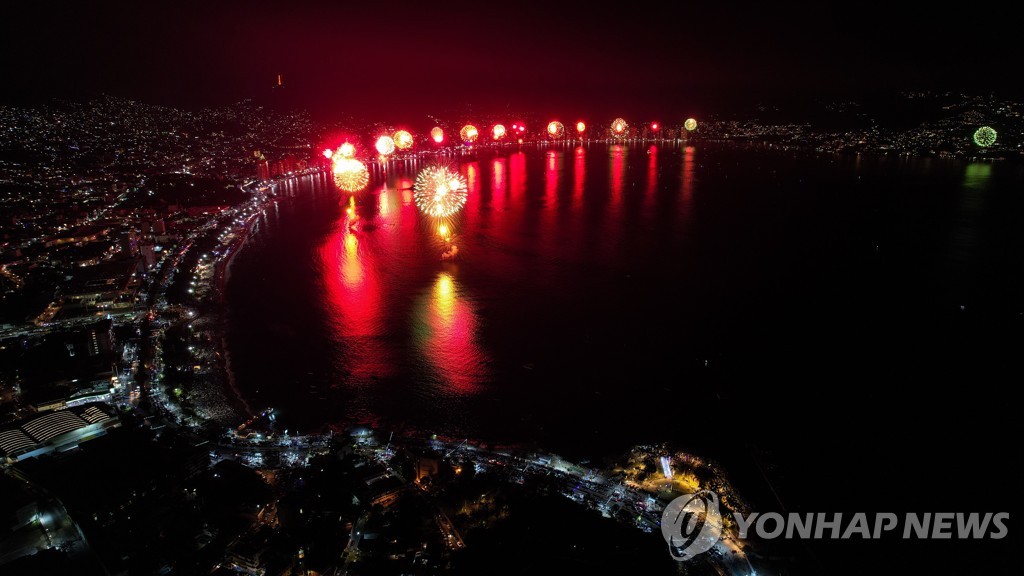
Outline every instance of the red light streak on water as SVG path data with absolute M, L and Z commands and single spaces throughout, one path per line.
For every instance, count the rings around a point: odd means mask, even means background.
M 476 393 L 488 376 L 485 353 L 477 340 L 479 321 L 473 304 L 463 293 L 454 276 L 454 271 L 444 271 L 439 273 L 429 291 L 421 299 L 414 312 L 415 344 L 423 358 L 436 375 L 442 387 L 442 392 L 462 396 Z
M 507 184 L 507 179 L 508 163 L 506 158 L 497 158 L 493 161 L 492 168 L 492 192 L 490 201 L 494 211 L 499 212 L 504 209 L 506 199 L 509 192 Z
M 621 202 L 625 180 L 626 171 L 625 162 L 625 151 L 623 145 L 614 145 L 609 148 L 609 153 L 611 157 L 610 176 L 610 182 L 612 209 L 615 212 Z
M 686 146 L 684 150 L 683 157 L 681 184 L 682 207 L 682 211 L 688 219 L 692 210 L 693 194 L 693 190 L 695 179 L 695 148 L 692 146 Z
M 573 205 L 578 206 L 583 200 L 586 177 L 586 155 L 584 147 L 580 146 L 575 149 L 574 158 Z
M 324 287 L 330 321 L 337 341 L 348 349 L 346 368 L 352 373 L 348 383 L 359 385 L 367 383 L 371 377 L 390 374 L 392 363 L 386 351 L 375 342 L 384 332 L 383 296 L 380 278 L 374 261 L 375 255 L 371 246 L 364 246 L 362 235 L 349 229 L 349 218 L 340 220 L 335 229 L 320 246 L 318 259 L 324 275 Z

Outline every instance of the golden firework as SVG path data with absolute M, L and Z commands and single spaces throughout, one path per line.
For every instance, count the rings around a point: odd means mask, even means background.
M 408 131 L 400 130 L 394 133 L 393 138 L 395 145 L 398 149 L 405 150 L 411 148 L 414 142 L 412 135 Z
M 454 169 L 441 165 L 427 167 L 420 171 L 414 184 L 414 200 L 418 208 L 426 215 L 441 218 L 450 217 L 459 211 L 465 204 L 468 193 L 466 179 Z
M 333 170 L 335 182 L 338 188 L 343 191 L 353 193 L 363 190 L 367 185 L 369 181 L 369 174 L 367 168 L 361 161 L 350 158 L 337 158 L 334 162 Z
M 620 118 L 616 118 L 611 124 L 611 128 L 613 136 L 618 137 L 623 137 L 626 135 L 628 128 L 628 123 L 624 119 Z
M 463 142 L 467 143 L 472 143 L 476 141 L 479 135 L 478 129 L 473 125 L 467 123 L 460 131 L 460 136 Z

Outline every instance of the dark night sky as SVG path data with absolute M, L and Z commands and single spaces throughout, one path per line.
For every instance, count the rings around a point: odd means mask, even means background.
M 949 88 L 1017 95 L 1021 90 L 1017 63 L 1021 55 L 1013 19 L 981 4 L 965 6 L 952 13 L 928 9 L 893 8 L 897 2 L 787 5 L 765 2 L 747 6 L 716 2 L 623 2 L 610 9 L 588 2 L 521 3 L 480 1 L 472 3 L 419 2 L 406 7 L 397 2 L 35 2 L 4 8 L 1 99 L 23 103 L 57 95 L 82 97 L 104 92 L 155 103 L 192 107 L 265 96 L 275 74 L 283 72 L 290 100 L 323 116 L 338 110 L 388 119 L 472 104 L 477 110 L 527 109 L 541 112 L 650 114 L 703 112 L 737 103 L 841 97 L 924 88 Z

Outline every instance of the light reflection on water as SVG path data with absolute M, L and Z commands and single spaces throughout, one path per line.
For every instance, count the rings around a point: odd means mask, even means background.
M 475 394 L 495 377 L 490 367 L 494 360 L 483 338 L 476 301 L 460 276 L 458 262 L 440 263 L 438 257 L 447 245 L 438 225 L 417 212 L 410 194 L 415 173 L 428 163 L 419 162 L 377 168 L 374 183 L 360 194 L 339 196 L 340 215 L 316 250 L 332 342 L 336 342 L 338 377 L 331 387 L 363 389 L 392 376 L 414 374 L 417 397 L 457 397 Z M 513 285 L 519 275 L 535 275 L 544 267 L 561 276 L 563 265 L 601 254 L 629 257 L 613 229 L 622 220 L 608 217 L 628 205 L 636 207 L 656 202 L 658 181 L 658 147 L 646 147 L 644 188 L 628 186 L 627 145 L 607 146 L 608 187 L 592 186 L 594 214 L 588 219 L 573 214 L 586 208 L 588 152 L 584 146 L 543 152 L 543 188 L 532 192 L 528 187 L 527 152 L 516 151 L 489 159 L 490 178 L 481 173 L 481 162 L 471 157 L 463 160 L 459 168 L 468 181 L 469 201 L 464 211 L 443 226 L 452 233 L 451 241 L 468 253 L 466 267 L 491 266 L 495 276 Z M 692 180 L 694 148 L 685 148 L 684 180 Z M 412 343 L 408 352 L 395 342 L 405 331 Z M 692 181 L 683 181 L 684 194 L 689 194 Z M 428 273 L 431 278 L 426 285 L 422 281 Z M 627 201 L 631 193 L 640 196 Z
M 897 165 L 884 160 L 820 158 L 783 152 L 710 150 L 701 145 L 650 144 L 531 147 L 459 157 L 470 191 L 465 209 L 448 223 L 460 257 L 444 262 L 437 223 L 424 218 L 412 203 L 411 184 L 427 160 L 374 167 L 371 185 L 354 197 L 354 220 L 345 218 L 349 200 L 322 177 L 282 187 L 283 194 L 232 266 L 229 295 L 232 365 L 239 388 L 253 406 L 278 406 L 281 421 L 294 430 L 359 419 L 379 419 L 469 435 L 611 439 L 625 427 L 650 440 L 668 439 L 675 425 L 670 419 L 651 418 L 650 408 L 677 398 L 720 410 L 729 390 L 711 380 L 718 357 L 724 363 L 756 349 L 759 360 L 775 360 L 796 371 L 790 351 L 856 335 L 869 340 L 891 299 L 879 261 L 910 245 L 916 261 L 936 264 L 913 277 L 930 297 L 955 302 L 997 283 L 1003 272 L 980 261 L 998 166 L 934 162 L 933 167 Z M 927 183 L 928 194 L 913 196 L 896 177 Z M 915 216 L 927 208 L 941 216 L 927 221 Z M 758 378 L 729 380 L 739 388 Z M 861 308 L 842 317 L 852 302 Z M 776 356 L 771 346 L 789 346 Z M 799 356 L 810 364 L 814 353 Z
M 446 270 L 438 273 L 435 281 L 417 300 L 413 308 L 411 329 L 415 347 L 420 359 L 432 372 L 439 390 L 443 394 L 465 395 L 475 393 L 488 378 L 487 356 L 478 341 L 478 329 L 479 321 L 472 300 L 466 295 L 456 279 L 457 266 L 446 266 Z
M 352 384 L 360 384 L 372 376 L 384 376 L 390 372 L 390 364 L 386 346 L 379 345 L 379 340 L 384 334 L 384 309 L 385 305 L 379 273 L 369 246 L 361 246 L 360 233 L 350 230 L 349 219 L 340 222 L 319 248 L 319 262 L 326 294 L 325 306 L 336 341 L 345 345 L 349 360 L 346 364 Z

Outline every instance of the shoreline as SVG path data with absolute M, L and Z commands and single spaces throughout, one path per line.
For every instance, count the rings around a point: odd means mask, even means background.
M 510 481 L 521 484 L 528 478 L 555 478 L 575 487 L 561 493 L 573 503 L 643 532 L 656 533 L 665 504 L 679 493 L 711 486 L 730 500 L 730 509 L 747 509 L 744 499 L 733 487 L 730 476 L 717 463 L 681 450 L 679 444 L 638 444 L 605 463 L 563 457 L 541 446 L 495 442 L 482 438 L 455 438 L 421 429 L 392 430 L 350 422 L 326 424 L 316 431 L 282 432 L 273 424 L 273 408 L 251 407 L 241 392 L 231 370 L 231 357 L 227 344 L 228 316 L 226 292 L 234 259 L 258 230 L 260 218 L 279 201 L 277 190 L 306 176 L 317 178 L 328 171 L 321 167 L 268 182 L 250 183 L 243 188 L 252 196 L 214 217 L 216 224 L 197 244 L 213 241 L 213 260 L 200 260 L 203 284 L 194 298 L 186 298 L 184 308 L 190 315 L 195 309 L 210 322 L 207 334 L 216 363 L 210 376 L 193 381 L 201 386 L 217 386 L 230 404 L 223 418 L 206 416 L 213 413 L 188 396 L 170 401 L 192 413 L 181 425 L 201 445 L 209 442 L 211 454 L 218 460 L 235 460 L 252 469 L 285 469 L 306 466 L 311 458 L 327 448 L 340 429 L 359 446 L 367 435 L 381 438 L 368 443 L 367 459 L 388 466 L 395 451 L 425 451 L 438 454 L 441 461 L 460 466 L 464 463 L 511 471 Z M 643 472 L 641 464 L 661 458 L 667 472 Z M 735 555 L 740 551 L 724 541 L 720 546 L 722 553 Z M 734 556 L 737 567 L 750 566 L 744 555 Z M 698 479 L 697 471 L 706 470 L 710 480 Z M 165 413 L 161 416 L 175 420 L 175 413 Z M 196 250 L 189 257 L 197 257 L 203 250 Z M 181 274 L 191 274 L 195 270 L 180 270 Z
M 217 307 L 215 353 L 218 359 L 219 385 L 236 406 L 242 409 L 237 419 L 236 429 L 258 417 L 260 413 L 250 405 L 238 387 L 231 369 L 231 357 L 227 343 L 227 313 L 226 290 L 230 277 L 230 268 L 236 255 L 243 251 L 252 235 L 259 217 L 265 213 L 267 208 L 277 202 L 276 188 L 287 181 L 328 172 L 325 168 L 319 167 L 265 182 L 251 183 L 247 191 L 254 195 L 261 194 L 263 198 L 258 197 L 258 205 L 236 232 L 236 236 L 217 260 L 215 266 L 213 284 L 213 301 Z
M 240 423 L 254 420 L 260 412 L 249 403 L 236 385 L 230 369 L 230 357 L 226 341 L 226 288 L 233 259 L 245 246 L 260 216 L 277 201 L 276 188 L 285 182 L 324 172 L 323 166 L 267 181 L 236 184 L 248 197 L 242 202 L 231 206 L 211 217 L 188 242 L 179 248 L 170 276 L 187 275 L 192 278 L 187 297 L 170 306 L 165 303 L 159 313 L 166 327 L 186 328 L 180 343 L 184 344 L 196 337 L 202 346 L 188 346 L 190 356 L 184 364 L 179 357 L 177 368 L 194 375 L 174 388 L 162 379 L 167 364 L 166 352 L 160 344 L 155 347 L 148 394 L 167 423 L 198 429 L 214 426 L 209 431 L 219 430 L 218 435 L 237 429 Z M 160 295 L 166 301 L 174 283 L 180 280 L 166 280 Z M 163 335 L 167 328 L 160 328 L 159 333 Z M 224 235 L 234 235 L 225 242 Z M 187 268 L 178 268 L 191 261 Z

